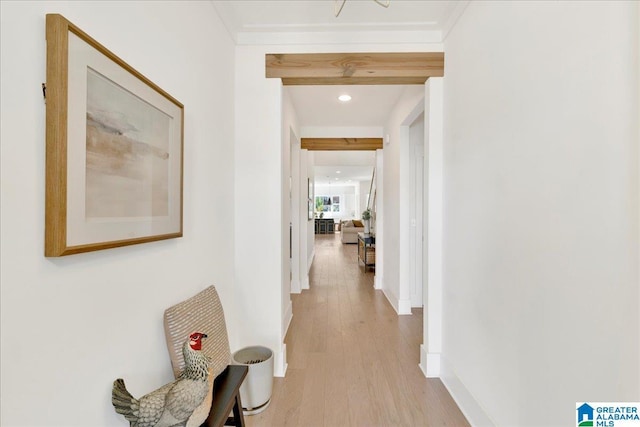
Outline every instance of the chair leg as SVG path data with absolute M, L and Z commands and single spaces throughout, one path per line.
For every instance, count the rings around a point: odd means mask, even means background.
M 233 407 L 234 420 L 235 422 L 234 423 L 235 427 L 245 427 L 240 394 L 239 391 L 236 395 L 235 399 L 235 403 Z

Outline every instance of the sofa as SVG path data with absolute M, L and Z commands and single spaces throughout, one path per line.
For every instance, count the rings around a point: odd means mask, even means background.
M 357 243 L 358 239 L 357 232 L 364 232 L 364 224 L 359 220 L 342 220 L 340 224 L 340 228 L 341 238 L 342 243 Z

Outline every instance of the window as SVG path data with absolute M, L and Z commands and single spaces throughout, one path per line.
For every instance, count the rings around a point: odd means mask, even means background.
M 315 197 L 315 209 L 317 214 L 322 213 L 326 213 L 330 212 L 334 213 L 338 213 L 341 211 L 340 202 L 340 196 L 328 196 L 320 195 Z

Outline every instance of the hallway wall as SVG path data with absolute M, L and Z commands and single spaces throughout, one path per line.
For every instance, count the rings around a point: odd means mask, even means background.
M 308 274 L 312 264 L 315 253 L 315 221 L 312 219 L 307 222 L 307 249 L 306 280 L 302 285 L 302 289 L 309 289 L 309 279 Z M 315 162 L 314 151 L 305 150 L 301 151 L 306 154 L 306 176 L 310 181 L 313 188 L 315 186 L 314 177 L 314 172 Z M 312 195 L 312 201 L 315 200 L 315 192 Z
M 408 247 L 408 239 L 406 239 L 406 229 L 409 224 L 409 214 L 403 210 L 408 203 L 408 173 L 409 141 L 404 132 L 409 124 L 403 123 L 420 102 L 424 102 L 425 89 L 423 85 L 406 86 L 406 88 L 393 110 L 385 126 L 385 135 L 389 135 L 388 142 L 384 146 L 384 168 L 383 183 L 384 199 L 380 199 L 384 205 L 383 227 L 384 231 L 384 273 L 382 289 L 396 311 L 402 314 L 411 314 L 411 298 L 409 284 L 406 278 L 406 272 L 401 271 L 401 256 L 407 257 Z M 401 246 L 406 243 L 407 249 Z
M 327 212 L 322 216 L 325 218 L 333 218 L 337 222 L 343 219 L 348 219 L 359 218 L 360 216 L 357 211 L 356 202 L 356 191 L 354 185 L 319 185 L 314 188 L 317 196 L 338 196 L 339 200 L 340 212 Z
M 445 41 L 445 157 L 444 330 L 443 368 L 447 373 L 444 380 L 470 414 L 474 409 L 472 400 L 485 410 L 475 424 L 518 425 L 574 425 L 576 401 L 640 401 L 638 289 L 638 51 L 638 2 L 471 2 Z
M 131 392 L 138 397 L 173 379 L 163 328 L 163 310 L 215 283 L 224 307 L 232 347 L 238 330 L 233 292 L 233 192 L 233 115 L 234 45 L 210 3 L 197 1 L 166 2 L 133 1 L 121 2 L 103 1 L 0 1 L 1 163 L 0 248 L 1 426 L 124 426 L 130 424 L 111 405 L 112 381 L 121 376 Z M 180 238 L 58 258 L 44 258 L 45 160 L 45 108 L 40 87 L 46 76 L 45 13 L 60 13 L 185 105 L 184 148 L 184 237 Z
M 240 346 L 263 345 L 274 350 L 274 370 L 280 373 L 284 368 L 283 329 L 283 287 L 284 273 L 283 258 L 288 228 L 282 225 L 288 212 L 283 211 L 283 174 L 288 155 L 284 150 L 283 131 L 288 135 L 289 129 L 284 120 L 282 83 L 279 79 L 264 79 L 264 54 L 256 55 L 254 47 L 236 46 L 235 112 L 236 110 L 235 173 L 235 202 L 236 298 L 241 304 L 244 328 L 240 331 L 239 340 Z

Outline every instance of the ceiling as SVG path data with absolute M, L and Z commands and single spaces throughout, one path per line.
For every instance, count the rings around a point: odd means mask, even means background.
M 302 127 L 368 127 L 383 126 L 392 110 L 406 86 L 402 85 L 330 85 L 326 86 L 286 86 L 285 90 L 289 93 L 297 114 L 298 124 Z M 353 98 L 348 102 L 340 102 L 337 97 L 346 93 Z
M 306 32 L 377 31 L 446 31 L 455 15 L 455 9 L 461 1 L 455 0 L 440 1 L 432 0 L 389 0 L 389 6 L 384 8 L 373 0 L 347 0 L 338 17 L 334 13 L 336 5 L 335 0 L 293 0 L 285 1 L 249 0 L 243 1 L 213 0 L 213 4 L 228 30 L 237 41 L 237 33 L 256 32 Z M 337 4 L 342 4 L 341 0 Z
M 320 33 L 325 32 L 354 34 L 372 31 L 386 33 L 402 31 L 438 31 L 441 39 L 458 15 L 460 6 L 465 1 L 405 0 L 390 0 L 388 8 L 380 6 L 373 0 L 347 0 L 339 16 L 335 17 L 333 0 L 255 1 L 214 1 L 212 3 L 234 40 L 241 34 L 295 32 Z M 392 85 L 376 86 L 286 86 L 298 118 L 300 128 L 311 127 L 382 127 L 404 90 L 420 90 L 415 86 Z M 370 180 L 375 158 L 372 152 L 336 152 L 324 155 L 316 151 L 316 183 L 345 184 L 349 181 Z M 344 93 L 351 95 L 353 99 L 345 104 L 336 98 Z
M 375 152 L 371 151 L 314 151 L 315 171 L 315 185 L 358 185 L 358 181 L 371 181 L 373 170 L 373 165 L 375 165 Z
M 383 127 L 393 108 L 404 91 L 418 91 L 423 90 L 421 85 L 406 86 L 402 85 L 368 86 L 353 85 L 349 86 L 286 86 L 285 90 L 289 92 L 298 118 L 298 124 L 302 127 Z M 315 151 L 315 184 L 354 185 L 359 181 L 370 180 L 375 162 L 375 153 L 371 151 Z M 344 103 L 338 100 L 338 96 L 345 93 L 352 97 L 351 101 Z M 336 174 L 335 170 L 340 170 L 341 174 Z M 366 136 L 379 137 L 379 134 Z

